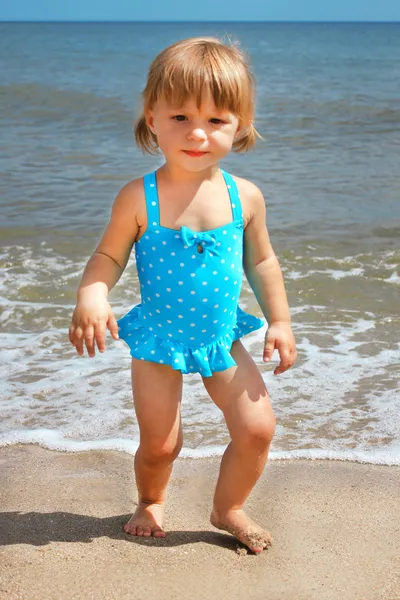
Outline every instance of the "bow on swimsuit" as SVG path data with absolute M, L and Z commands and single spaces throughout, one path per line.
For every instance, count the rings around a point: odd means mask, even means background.
M 205 377 L 211 377 L 213 372 L 222 371 L 236 364 L 230 352 L 233 341 L 263 326 L 265 321 L 243 311 L 238 304 L 242 284 L 243 224 L 241 204 L 236 184 L 231 175 L 222 170 L 229 194 L 233 219 L 230 223 L 212 230 L 197 232 L 185 226 L 178 230 L 161 226 L 159 222 L 159 209 L 156 176 L 155 172 L 144 176 L 144 184 L 148 222 L 147 230 L 135 244 L 136 265 L 140 283 L 141 303 L 134 307 L 118 321 L 120 338 L 128 344 L 131 356 L 137 359 L 169 365 L 185 374 L 198 372 Z

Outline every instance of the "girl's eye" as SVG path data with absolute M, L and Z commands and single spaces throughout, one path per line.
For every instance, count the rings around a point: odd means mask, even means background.
M 225 123 L 224 122 L 224 121 L 220 119 L 216 118 L 212 118 L 211 120 L 210 118 L 210 122 L 217 125 Z
M 181 115 L 176 115 L 172 117 L 175 120 L 179 122 L 185 121 L 187 116 L 179 114 Z

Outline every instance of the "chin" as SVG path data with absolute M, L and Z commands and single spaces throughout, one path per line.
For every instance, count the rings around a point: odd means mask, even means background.
M 219 160 L 214 157 L 210 159 L 210 156 L 198 157 L 192 157 L 184 155 L 172 162 L 174 162 L 179 165 L 186 170 L 196 172 L 204 170 L 213 166 L 217 164 Z
M 215 154 L 210 153 L 202 157 L 191 157 L 187 155 L 183 154 L 179 162 L 185 169 L 190 170 L 197 171 L 206 169 L 218 165 L 219 162 L 224 159 L 228 152 L 227 153 Z
M 189 172 L 196 173 L 208 170 L 214 168 L 218 166 L 218 161 L 214 162 L 208 162 L 205 164 L 200 164 L 200 163 L 196 165 L 182 165 L 182 166 L 185 170 Z

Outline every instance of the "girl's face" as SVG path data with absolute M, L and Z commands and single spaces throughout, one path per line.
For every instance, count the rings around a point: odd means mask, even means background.
M 209 91 L 204 97 L 200 109 L 196 105 L 196 99 L 189 99 L 183 106 L 177 107 L 169 105 L 164 99 L 160 99 L 153 108 L 146 114 L 146 121 L 151 130 L 157 137 L 158 145 L 167 161 L 190 171 L 200 171 L 215 165 L 229 153 L 233 143 L 239 132 L 239 119 L 229 111 L 217 109 Z

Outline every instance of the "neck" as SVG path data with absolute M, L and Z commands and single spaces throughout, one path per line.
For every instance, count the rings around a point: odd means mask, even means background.
M 186 171 L 186 170 L 167 163 L 166 163 L 159 169 L 159 173 L 166 179 L 172 183 L 189 184 L 194 184 L 192 185 L 200 184 L 204 181 L 214 179 L 220 169 L 218 164 L 212 166 L 202 171 Z

